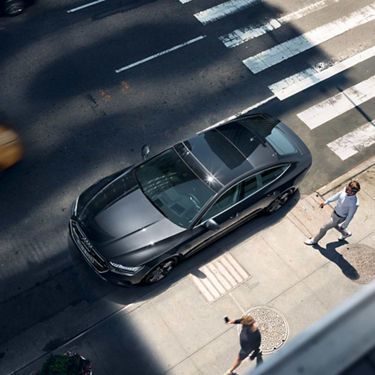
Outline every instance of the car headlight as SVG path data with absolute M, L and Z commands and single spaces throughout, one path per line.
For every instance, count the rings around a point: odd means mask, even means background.
M 110 261 L 111 262 L 109 262 L 112 267 L 112 270 L 115 272 L 129 275 L 133 275 L 138 272 L 145 267 L 143 266 L 123 266 L 125 265 L 115 263 Z

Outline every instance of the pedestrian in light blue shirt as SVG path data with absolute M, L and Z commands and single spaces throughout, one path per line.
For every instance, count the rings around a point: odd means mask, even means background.
M 305 245 L 315 245 L 326 233 L 330 228 L 336 228 L 341 234 L 339 240 L 343 240 L 351 235 L 351 232 L 346 230 L 356 211 L 359 205 L 358 198 L 356 194 L 360 189 L 360 184 L 356 181 L 351 181 L 346 187 L 346 188 L 331 197 L 323 203 L 319 204 L 321 209 L 327 204 L 338 201 L 334 210 L 332 213 L 330 221 L 320 228 L 320 230 L 318 234 L 312 238 L 304 240 Z

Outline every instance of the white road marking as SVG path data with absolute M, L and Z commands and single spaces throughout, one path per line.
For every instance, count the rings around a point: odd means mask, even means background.
M 205 275 L 202 279 L 194 275 L 190 275 L 194 283 L 208 302 L 212 302 L 214 301 L 234 288 L 241 283 L 247 280 L 250 276 L 233 257 L 230 253 L 227 253 L 206 265 L 199 268 L 200 272 Z
M 226 47 L 233 48 L 252 39 L 256 38 L 262 35 L 279 28 L 285 23 L 295 20 L 297 20 L 307 15 L 323 8 L 328 5 L 328 0 L 321 0 L 287 15 L 273 19 L 269 19 L 266 23 L 262 25 L 250 26 L 232 31 L 232 32 L 225 35 L 219 37 Z
M 256 3 L 262 0 L 231 0 L 226 2 L 205 10 L 193 15 L 204 25 L 208 23 L 213 22 L 220 19 L 239 11 Z
M 353 12 L 349 16 L 343 17 L 333 22 L 326 24 L 285 42 L 268 49 L 246 59 L 242 61 L 254 74 L 258 73 L 298 54 L 314 47 L 334 37 L 342 34 L 358 26 L 369 22 L 375 20 L 375 2 L 357 11 Z
M 375 97 L 375 75 L 359 83 L 309 108 L 304 111 L 297 114 L 298 117 L 311 129 L 313 129 L 359 105 Z
M 215 287 L 211 281 L 207 278 L 202 278 L 204 279 L 199 279 L 207 289 L 210 293 L 214 299 L 218 299 L 221 295 L 220 294 Z
M 192 0 L 178 0 L 183 4 L 190 2 Z
M 96 0 L 96 1 L 89 3 L 86 4 L 69 10 L 68 9 L 67 13 L 72 13 L 80 10 L 97 4 L 103 2 L 107 0 Z
M 228 256 L 227 259 L 228 261 L 231 265 L 238 273 L 240 276 L 242 280 L 241 281 L 245 280 L 248 278 L 248 274 L 238 263 L 234 258 L 233 256 Z
M 230 284 L 233 289 L 237 284 L 236 280 L 234 278 L 223 265 L 220 261 L 219 263 L 216 264 L 217 268 L 219 271 L 225 278 Z
M 375 46 L 372 47 L 354 56 L 328 67 L 326 63 L 321 62 L 312 67 L 270 85 L 268 87 L 276 96 L 281 101 L 323 81 L 357 64 L 375 56 Z
M 176 50 L 203 39 L 204 37 L 205 39 L 206 35 L 202 35 L 179 45 L 175 46 L 171 48 L 158 53 L 139 61 L 126 66 L 115 70 L 116 73 L 119 73 L 129 69 L 146 62 L 161 56 L 168 53 Z
M 231 266 L 233 265 L 226 260 L 228 259 L 223 258 L 221 262 L 223 265 L 230 273 L 235 279 L 238 282 L 236 283 L 240 283 L 243 279 L 242 278 L 237 271 L 235 267 Z
M 224 276 L 217 268 L 213 263 L 210 263 L 208 266 L 211 271 L 216 277 L 219 281 L 220 283 L 226 291 L 230 290 L 232 288 L 230 284 L 226 278 Z
M 372 123 L 368 123 L 345 135 L 326 145 L 342 160 L 345 160 L 359 152 L 375 143 L 375 124 L 373 119 Z
M 221 295 L 225 294 L 226 290 L 224 286 L 219 282 L 219 280 L 215 274 L 211 272 L 210 268 L 206 267 L 208 266 L 203 266 L 201 269 L 202 271 L 207 277 L 215 287 Z
M 212 295 L 208 290 L 201 280 L 201 279 L 194 275 L 190 275 L 193 282 L 208 302 L 213 302 L 215 299 Z

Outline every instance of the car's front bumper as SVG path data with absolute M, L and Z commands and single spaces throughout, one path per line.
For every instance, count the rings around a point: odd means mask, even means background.
M 128 275 L 116 272 L 113 271 L 108 261 L 101 256 L 93 247 L 81 229 L 77 221 L 71 219 L 69 225 L 70 236 L 69 237 L 71 245 L 78 249 L 88 265 L 92 268 L 99 277 L 104 280 L 109 281 L 118 285 L 134 285 L 140 283 L 149 270 L 148 267 L 144 267 L 138 272 L 132 275 Z

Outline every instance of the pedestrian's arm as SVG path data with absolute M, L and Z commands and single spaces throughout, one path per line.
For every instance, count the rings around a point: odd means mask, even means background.
M 326 205 L 333 202 L 338 200 L 342 191 L 339 191 L 339 192 L 327 199 L 324 203 L 324 205 Z
M 342 229 L 346 229 L 353 217 L 358 207 L 359 206 L 354 206 L 350 208 L 349 211 L 348 215 L 345 220 L 342 224 L 341 227 Z
M 228 322 L 226 323 L 231 324 L 240 324 L 241 319 L 237 319 L 235 320 L 228 318 Z

